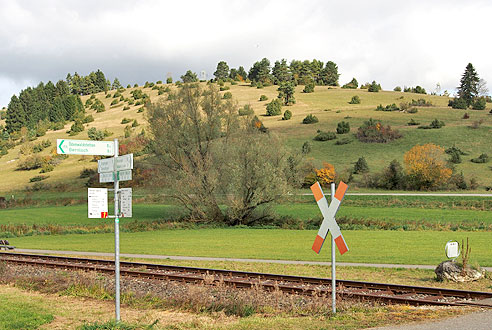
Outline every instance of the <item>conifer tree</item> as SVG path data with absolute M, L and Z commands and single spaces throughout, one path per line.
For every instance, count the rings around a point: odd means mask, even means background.
M 215 78 L 216 76 L 216 80 L 226 80 L 229 75 L 229 67 L 225 61 L 220 61 L 217 65 L 216 71 L 214 73 Z
M 13 95 L 7 109 L 6 120 L 6 128 L 9 133 L 20 131 L 22 127 L 26 126 L 27 122 L 27 117 L 22 105 L 19 99 L 16 95 Z
M 458 88 L 458 98 L 465 100 L 467 105 L 469 106 L 473 103 L 474 98 L 478 96 L 478 88 L 480 79 L 472 64 L 470 62 L 466 67 L 465 72 L 464 72 L 460 81 L 460 85 Z

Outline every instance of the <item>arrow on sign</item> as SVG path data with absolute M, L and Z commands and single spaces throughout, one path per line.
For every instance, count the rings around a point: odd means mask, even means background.
M 345 241 L 338 225 L 335 220 L 335 216 L 342 201 L 348 186 L 341 181 L 329 206 L 320 186 L 319 182 L 317 182 L 311 186 L 311 189 L 324 218 L 312 247 L 313 251 L 319 254 L 327 234 L 329 230 L 333 238 L 341 255 L 348 251 L 348 247 Z
M 61 150 L 62 154 L 65 154 L 65 152 L 62 148 L 62 147 L 64 140 L 61 140 L 60 144 L 59 145 L 59 149 Z

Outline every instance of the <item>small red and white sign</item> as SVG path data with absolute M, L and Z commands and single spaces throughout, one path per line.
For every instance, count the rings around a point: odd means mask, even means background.
M 348 186 L 343 182 L 341 181 L 329 206 L 318 181 L 316 183 L 311 186 L 311 189 L 323 216 L 323 220 L 313 245 L 312 250 L 319 254 L 328 232 L 329 231 L 333 237 L 339 251 L 341 255 L 342 255 L 349 250 L 338 225 L 335 219 L 336 214 L 343 199 Z

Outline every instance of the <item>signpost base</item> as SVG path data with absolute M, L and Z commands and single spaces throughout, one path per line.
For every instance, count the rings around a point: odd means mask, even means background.
M 330 232 L 331 240 L 331 263 L 332 291 L 332 310 L 333 314 L 336 314 L 336 261 L 335 240 L 334 236 Z M 331 199 L 332 203 L 335 198 L 335 184 L 331 182 Z

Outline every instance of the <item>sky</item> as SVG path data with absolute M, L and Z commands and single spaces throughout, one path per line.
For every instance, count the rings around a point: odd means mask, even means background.
M 163 80 L 170 74 L 176 80 L 189 69 L 200 75 L 203 70 L 211 79 L 219 61 L 226 61 L 230 67 L 244 66 L 247 72 L 254 62 L 266 57 L 273 63 L 281 59 L 333 61 L 338 65 L 341 85 L 355 77 L 361 83 L 376 80 L 385 89 L 391 90 L 396 86 L 423 86 L 429 92 L 434 91 L 438 82 L 442 90 L 454 91 L 467 64 L 472 62 L 480 77 L 492 83 L 492 69 L 489 19 L 492 13 L 492 1 L 419 0 L 409 1 L 388 0 L 338 1 L 319 0 L 297 1 L 236 0 L 178 1 L 134 0 L 100 1 L 61 0 L 27 1 L 0 0 L 0 107 L 7 106 L 12 95 L 29 86 L 35 86 L 41 81 L 57 81 L 74 72 L 85 75 L 100 68 L 111 81 L 117 77 L 123 85 Z

